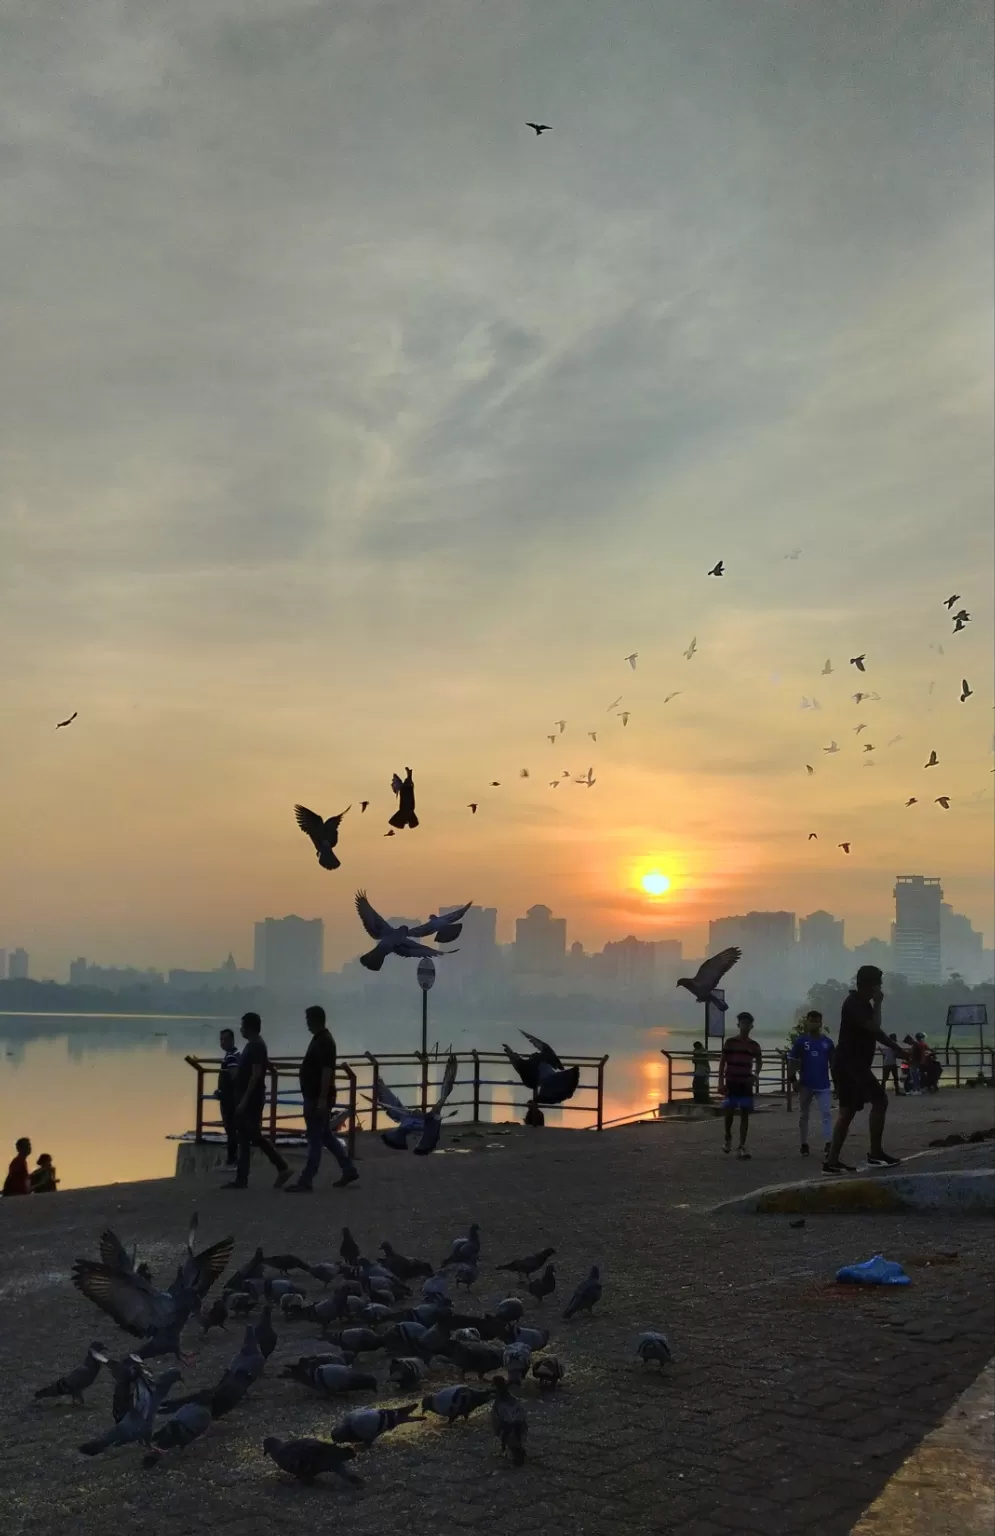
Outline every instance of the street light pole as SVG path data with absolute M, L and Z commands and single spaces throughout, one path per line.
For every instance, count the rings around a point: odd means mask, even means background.
M 428 992 L 434 984 L 436 977 L 434 961 L 427 955 L 420 960 L 417 969 L 417 979 L 422 995 L 421 1026 L 422 1091 L 421 1096 L 421 1108 L 424 1115 L 427 1111 L 428 1076 L 427 1065 L 428 1003 Z

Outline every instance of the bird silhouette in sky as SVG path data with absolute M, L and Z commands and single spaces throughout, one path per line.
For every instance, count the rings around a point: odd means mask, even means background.
M 724 561 L 720 559 L 713 568 L 709 570 L 708 575 L 714 577 L 722 577 L 724 574 Z
M 593 767 L 589 767 L 586 775 L 577 777 L 574 781 L 590 788 L 597 782 L 593 774 Z
M 469 803 L 467 808 L 469 808 L 472 814 L 476 814 L 477 810 L 477 803 Z
M 670 693 L 664 698 L 663 703 L 665 705 L 678 696 L 679 696 L 682 690 L 677 690 Z
M 864 744 L 863 749 L 864 753 L 870 752 L 874 752 L 875 748 L 873 744 Z
M 490 787 L 500 787 L 500 781 L 491 781 Z
M 861 655 L 850 658 L 850 664 L 855 666 L 861 673 L 866 671 L 864 663 L 866 659 L 866 653 L 861 653 Z
M 347 807 L 343 812 L 324 821 L 321 816 L 302 805 L 296 804 L 294 808 L 295 816 L 298 826 L 311 840 L 316 852 L 320 866 L 325 869 L 332 870 L 340 867 L 340 861 L 333 851 L 338 841 L 339 827 L 343 817 L 351 807 Z
M 628 662 L 632 670 L 635 670 L 638 657 L 638 653 L 632 653 L 623 658 L 623 659 Z
M 928 761 L 924 766 L 926 768 L 930 768 L 938 764 L 938 758 L 935 749 L 931 751 Z
M 526 779 L 530 777 L 529 771 L 526 767 L 519 770 L 519 778 Z
M 851 696 L 854 703 L 859 705 L 863 701 L 869 698 L 869 695 L 859 691 Z
M 928 685 L 927 691 L 929 695 L 932 695 L 935 687 L 935 680 L 931 680 Z
M 526 126 L 532 127 L 538 138 L 544 131 L 551 131 L 551 125 L 541 123 L 527 122 Z
M 821 675 L 827 676 L 832 674 L 833 670 L 831 659 L 827 659 L 822 669 Z
M 715 989 L 724 976 L 741 958 L 741 950 L 736 947 L 729 947 L 704 961 L 694 977 L 682 977 L 677 981 L 676 986 L 687 990 L 700 1002 L 710 1002 L 722 1012 L 727 1011 L 728 1004 L 716 994 Z
M 945 600 L 945 606 L 951 611 L 954 603 L 960 601 L 960 594 L 954 594 Z
M 607 712 L 611 712 L 615 710 L 621 702 L 623 696 L 619 696 L 614 702 L 607 707 Z
M 890 739 L 886 745 L 890 747 L 896 744 L 904 738 L 899 734 Z
M 620 718 L 624 728 L 626 726 L 630 717 L 630 711 L 620 711 Z
M 684 653 L 686 659 L 690 660 L 697 651 L 697 642 L 695 636 Z
M 58 729 L 68 726 L 78 717 L 78 711 L 74 711 L 72 715 L 66 719 L 58 722 L 55 728 Z
M 360 802 L 360 806 L 361 814 L 365 812 L 370 802 L 365 800 Z
M 866 727 L 866 723 L 862 722 L 853 728 L 855 734 L 860 734 Z
M 563 734 L 567 721 L 565 720 L 558 720 L 553 723 L 558 727 L 559 734 Z
M 972 696 L 972 691 L 969 686 L 966 677 L 962 682 L 960 701 L 964 702 Z
M 945 810 L 949 810 L 950 796 L 942 795 L 944 796 L 936 797 L 934 803 L 940 805 Z
M 393 829 L 384 834 L 385 838 L 393 837 L 397 834 L 395 832 Z
M 808 833 L 808 840 L 818 840 L 818 835 L 814 833 Z
M 397 829 L 418 827 L 419 821 L 415 809 L 415 789 L 413 781 L 413 773 L 411 767 L 406 767 L 404 781 L 395 772 L 391 786 L 399 801 L 398 809 L 393 816 L 389 818 L 389 825 Z
M 557 780 L 549 781 L 549 787 L 556 789 L 559 787 L 561 781 L 558 778 Z
M 957 613 L 953 615 L 954 620 L 965 623 L 969 622 L 971 617 L 968 611 L 962 608 Z
M 906 809 L 918 803 L 917 797 L 910 797 L 906 802 Z
M 806 771 L 809 776 L 813 776 L 815 772 L 813 765 L 806 764 Z
M 936 645 L 930 644 L 930 649 L 942 656 L 946 653 L 941 643 Z
M 555 733 L 547 736 L 547 740 L 552 744 L 555 744 L 557 737 Z
M 784 557 L 785 560 L 797 560 L 799 557 L 801 552 L 798 548 L 788 552 Z
M 802 710 L 812 709 L 813 705 L 807 697 L 803 696 L 799 708 Z
M 851 845 L 849 842 L 841 842 L 838 846 L 845 854 L 849 854 Z
M 828 747 L 823 748 L 824 753 L 830 755 L 838 753 L 840 749 L 834 738 Z
M 589 731 L 588 734 L 591 740 L 595 742 L 597 741 L 597 731 Z
M 427 922 L 413 926 L 390 924 L 372 907 L 364 891 L 358 891 L 355 898 L 356 911 L 367 934 L 376 941 L 375 948 L 360 957 L 360 963 L 368 970 L 379 971 L 388 955 L 394 954 L 404 958 L 436 958 L 445 952 L 417 942 L 420 938 L 438 936 L 439 942 L 450 942 L 459 936 L 461 919 L 469 909 L 469 903 L 443 916 L 433 915 Z
M 966 626 L 967 622 L 969 622 L 969 617 L 963 617 L 958 616 L 955 621 L 954 629 L 954 633 L 962 631 Z

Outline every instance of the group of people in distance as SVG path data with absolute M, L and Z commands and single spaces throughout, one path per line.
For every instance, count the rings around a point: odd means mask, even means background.
M 42 1193 L 55 1192 L 58 1186 L 55 1167 L 50 1154 L 41 1153 L 33 1170 L 29 1168 L 28 1159 L 32 1151 L 30 1138 L 22 1137 L 15 1142 L 15 1156 L 10 1162 L 7 1175 L 1 1192 L 4 1197 Z
M 853 988 L 842 1005 L 838 1043 L 823 1034 L 823 1014 L 811 1009 L 789 1053 L 789 1069 L 799 1086 L 801 1155 L 810 1155 L 809 1127 L 813 1103 L 820 1117 L 823 1140 L 823 1172 L 832 1176 L 855 1170 L 840 1159 L 853 1118 L 869 1104 L 869 1149 L 867 1164 L 891 1168 L 901 1161 L 884 1150 L 882 1142 L 888 1104 L 886 1085 L 890 1068 L 898 1088 L 897 1058 L 910 1060 L 910 1093 L 927 1086 L 925 1069 L 930 1054 L 922 1036 L 899 1045 L 895 1035 L 885 1034 L 881 1022 L 883 972 L 867 964 L 858 970 Z M 737 1014 L 737 1033 L 724 1041 L 719 1064 L 718 1089 L 724 1113 L 724 1153 L 731 1153 L 734 1123 L 739 1117 L 738 1159 L 750 1159 L 747 1142 L 755 1095 L 759 1093 L 763 1059 L 759 1043 L 751 1037 L 755 1020 L 748 1011 Z M 709 1103 L 709 1058 L 701 1042 L 694 1042 L 692 1094 L 696 1102 Z M 886 1070 L 880 1080 L 873 1069 L 877 1046 L 882 1048 Z M 834 1123 L 832 1106 L 834 1088 L 839 1106 Z

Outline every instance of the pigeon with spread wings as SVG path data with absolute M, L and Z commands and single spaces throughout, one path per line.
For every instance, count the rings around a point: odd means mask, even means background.
M 324 820 L 319 814 L 300 804 L 295 804 L 294 809 L 296 821 L 301 831 L 309 837 L 315 849 L 319 864 L 324 869 L 332 870 L 340 867 L 340 860 L 333 851 L 337 844 L 341 820 L 351 807 L 347 807 L 343 812 Z
M 410 828 L 418 828 L 419 822 L 415 809 L 415 789 L 413 781 L 413 769 L 406 767 L 403 781 L 395 772 L 392 778 L 391 789 L 398 797 L 398 809 L 387 823 L 392 827 L 397 829 Z
M 426 1113 L 406 1107 L 390 1088 L 378 1078 L 376 1086 L 376 1104 L 395 1124 L 395 1128 L 383 1133 L 381 1139 L 388 1146 L 396 1150 L 407 1150 L 408 1138 L 417 1132 L 420 1138 L 413 1150 L 416 1155 L 425 1156 L 433 1151 L 440 1140 L 444 1107 L 455 1086 L 458 1069 L 458 1058 L 452 1053 L 448 1059 L 438 1099 Z M 458 1113 L 454 1110 L 449 1117 Z
M 736 947 L 730 947 L 705 960 L 693 978 L 684 977 L 679 979 L 676 986 L 685 988 L 700 1002 L 711 1003 L 723 1012 L 727 1010 L 727 1005 L 724 999 L 717 996 L 714 990 L 727 972 L 741 959 L 741 950 Z
M 376 942 L 374 949 L 359 957 L 362 964 L 367 970 L 380 971 L 388 954 L 395 954 L 402 958 L 436 957 L 443 952 L 415 941 L 424 937 L 444 935 L 440 942 L 450 942 L 459 935 L 459 920 L 469 908 L 469 904 L 453 913 L 440 916 L 434 915 L 425 923 L 410 927 L 406 925 L 392 926 L 372 907 L 364 891 L 359 891 L 355 898 L 356 909 L 365 930 Z
M 523 1035 L 535 1049 L 529 1057 L 522 1057 L 505 1044 L 503 1049 L 523 1084 L 533 1092 L 533 1103 L 552 1105 L 561 1104 L 573 1096 L 578 1086 L 580 1070 L 577 1066 L 566 1068 L 556 1052 L 547 1043 L 523 1030 Z

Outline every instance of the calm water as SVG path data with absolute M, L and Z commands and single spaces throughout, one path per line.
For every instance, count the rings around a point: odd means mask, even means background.
M 0 1015 L 0 1158 L 9 1161 L 16 1138 L 29 1135 L 35 1152 L 51 1153 L 63 1189 L 128 1180 L 169 1176 L 174 1172 L 176 1145 L 166 1137 L 194 1128 L 195 1075 L 184 1059 L 185 1055 L 216 1056 L 218 1028 L 228 1020 L 146 1016 L 32 1015 Z M 605 1119 L 647 1109 L 665 1094 L 665 1066 L 659 1050 L 688 1051 L 694 1031 L 659 1027 L 650 1029 L 587 1022 L 572 1027 L 559 1023 L 550 1032 L 553 1044 L 565 1054 L 611 1055 L 606 1071 Z M 335 1032 L 341 1054 L 413 1050 L 420 1040 L 417 1014 L 409 1027 L 382 1021 L 371 1031 L 368 1020 L 335 1019 Z M 503 1039 L 515 1045 L 517 1025 L 488 1021 L 464 1032 L 446 1025 L 441 1047 L 499 1049 Z M 267 1022 L 266 1037 L 273 1054 L 301 1054 L 306 1038 L 302 1023 L 276 1018 Z M 513 1103 L 523 1103 L 524 1090 L 491 1090 L 491 1104 L 501 1119 Z M 765 1048 L 783 1045 L 783 1034 L 769 1037 L 758 1037 Z M 568 1123 L 583 1127 L 595 1116 L 573 1115 Z M 518 1048 L 529 1049 L 518 1036 Z

